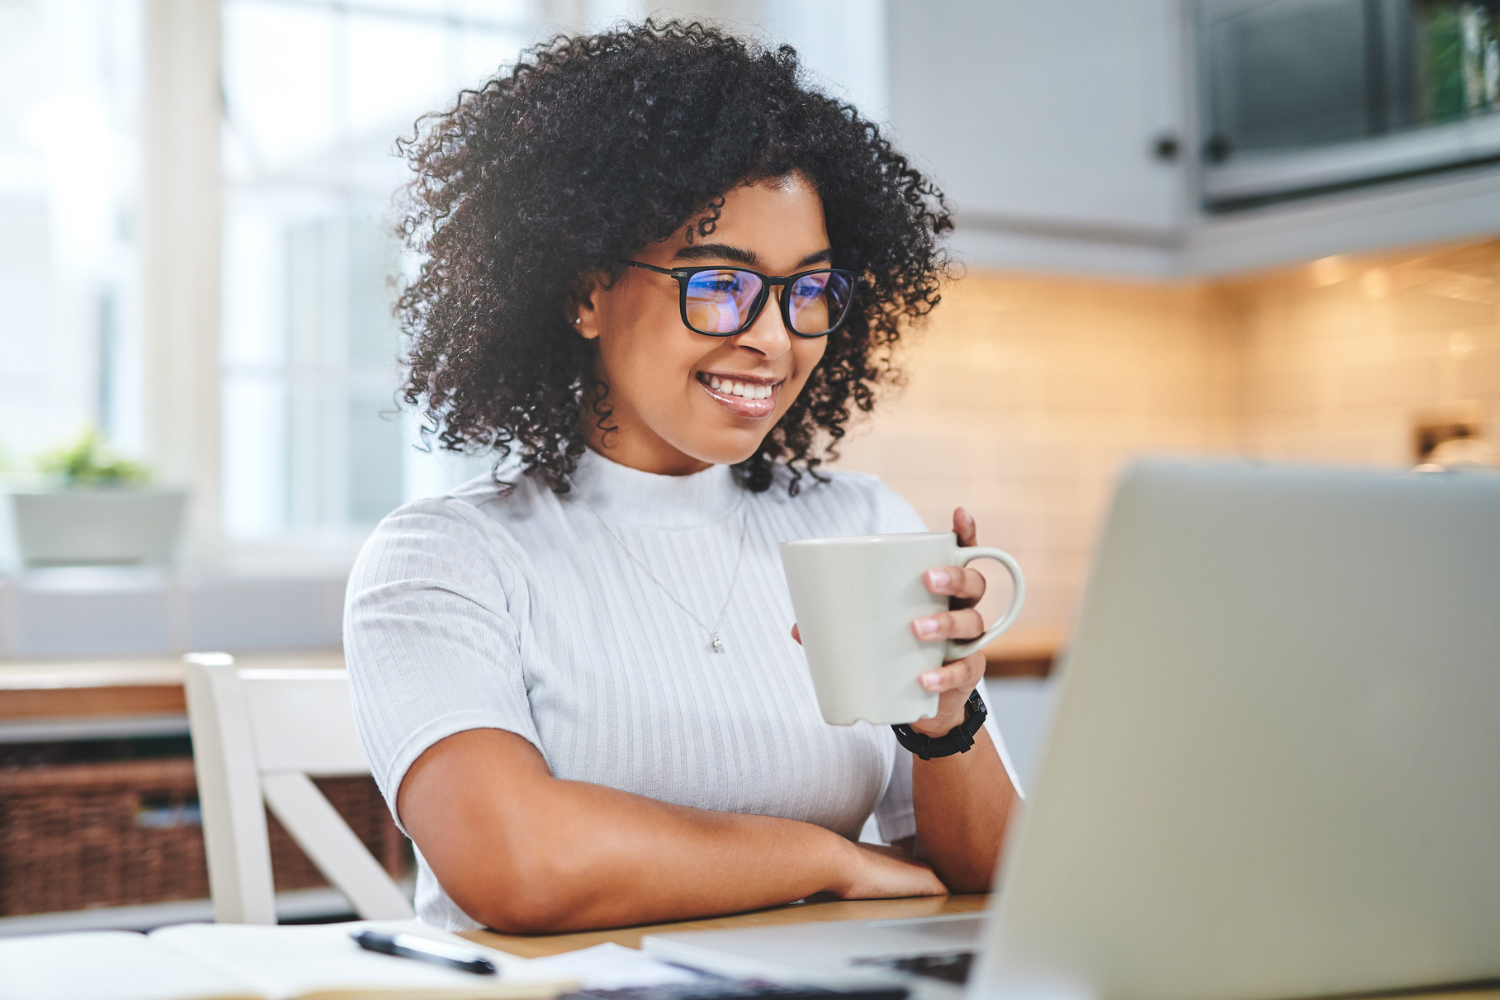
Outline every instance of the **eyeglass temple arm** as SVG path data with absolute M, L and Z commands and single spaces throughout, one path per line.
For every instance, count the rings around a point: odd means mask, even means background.
M 671 269 L 667 269 L 629 259 L 625 259 L 621 262 L 631 266 L 670 276 L 676 276 L 676 272 Z

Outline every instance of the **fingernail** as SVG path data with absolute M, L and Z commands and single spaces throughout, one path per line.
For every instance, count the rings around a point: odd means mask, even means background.
M 938 587 L 947 586 L 950 582 L 951 578 L 948 570 L 935 568 L 928 571 L 929 582 L 931 586 Z
M 939 624 L 936 618 L 929 617 L 915 619 L 913 623 L 915 631 L 918 636 L 924 636 L 932 634 L 938 630 Z
M 939 685 L 941 679 L 938 672 L 928 672 L 920 675 L 919 680 L 920 684 L 925 688 L 930 689 Z

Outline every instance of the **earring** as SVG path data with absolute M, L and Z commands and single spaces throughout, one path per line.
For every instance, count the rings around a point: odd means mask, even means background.
M 581 317 L 575 317 L 574 321 L 573 321 L 575 325 L 581 325 Z

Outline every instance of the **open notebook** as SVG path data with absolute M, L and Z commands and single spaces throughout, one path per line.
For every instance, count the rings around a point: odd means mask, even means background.
M 577 984 L 542 966 L 532 970 L 527 960 L 486 949 L 412 921 L 381 921 L 289 927 L 242 925 L 187 924 L 161 928 L 146 935 L 123 931 L 81 932 L 0 940 L 0 1000 L 353 1000 L 356 996 L 385 1000 L 513 1000 L 552 996 Z M 482 951 L 500 971 L 496 976 L 482 976 L 427 963 L 362 950 L 350 937 L 351 931 L 366 927 L 421 935 Z

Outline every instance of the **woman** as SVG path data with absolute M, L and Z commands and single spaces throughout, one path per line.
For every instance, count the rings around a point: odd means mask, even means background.
M 495 451 L 512 471 L 394 511 L 368 541 L 350 579 L 345 640 L 361 730 L 377 781 L 419 851 L 418 913 L 439 926 L 539 932 L 652 922 L 760 908 L 822 893 L 862 899 L 989 889 L 1014 789 L 982 725 L 970 751 L 914 761 L 888 728 L 823 723 L 797 642 L 775 543 L 789 538 L 926 530 L 908 505 L 871 476 L 818 473 L 820 451 L 840 438 L 853 410 L 870 411 L 902 326 L 935 306 L 943 268 L 935 237 L 951 225 L 939 195 L 854 111 L 799 85 L 793 51 L 761 52 L 708 27 L 667 23 L 554 41 L 441 116 L 407 150 L 418 175 L 406 231 L 428 262 L 400 303 L 413 343 L 407 401 L 422 405 L 449 448 Z M 980 721 L 969 701 L 984 668 L 978 654 L 923 675 L 920 683 L 941 695 L 938 714 L 911 727 L 932 746 Z M 955 609 L 912 624 L 925 641 L 979 636 L 982 577 L 967 568 L 934 567 L 925 582 Z M 854 843 L 872 810 L 891 849 Z M 963 544 L 974 545 L 975 525 L 960 509 L 953 522 Z

